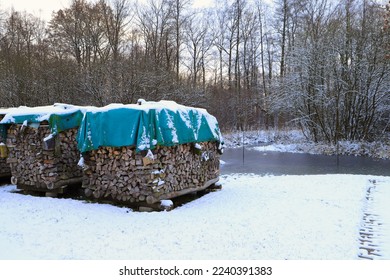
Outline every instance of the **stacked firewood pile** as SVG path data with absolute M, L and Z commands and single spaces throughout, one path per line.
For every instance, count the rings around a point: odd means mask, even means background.
M 55 136 L 52 136 L 48 125 L 41 125 L 37 128 L 14 124 L 8 129 L 7 142 L 9 152 L 7 161 L 10 165 L 12 174 L 11 182 L 17 185 L 20 189 L 44 191 L 47 192 L 60 192 L 65 186 L 82 182 L 82 171 L 77 164 L 80 158 L 76 140 L 77 129 L 72 129 L 62 132 Z
M 219 159 L 218 144 L 214 142 L 205 142 L 197 144 L 186 144 L 170 147 L 160 146 L 151 151 L 136 153 L 135 147 L 123 147 L 119 148 L 103 147 L 83 154 L 84 164 L 83 186 L 86 195 L 99 200 L 111 200 L 124 203 L 145 203 L 150 205 L 165 199 L 170 199 L 188 193 L 205 189 L 218 181 L 219 173 Z
M 6 139 L 3 139 L 3 135 L 0 130 L 0 177 L 10 177 L 10 173 L 11 174 L 9 165 L 6 161 L 6 157 L 8 156 L 8 149 L 5 144 L 6 143 Z M 3 119 L 4 115 L 2 114 L 0 114 L 0 121 Z M 2 129 L 1 126 L 0 129 Z

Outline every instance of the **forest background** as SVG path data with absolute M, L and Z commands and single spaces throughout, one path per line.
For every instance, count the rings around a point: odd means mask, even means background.
M 229 0 L 217 1 L 209 8 L 194 8 L 191 0 L 102 0 L 96 1 L 72 0 L 67 7 L 54 12 L 48 21 L 23 11 L 0 10 L 0 107 L 47 105 L 60 102 L 73 104 L 102 106 L 112 103 L 134 103 L 140 98 L 157 101 L 163 99 L 173 100 L 188 106 L 203 107 L 216 116 L 223 131 L 238 130 L 299 128 L 310 140 L 335 143 L 341 140 L 361 141 L 388 140 L 390 129 L 390 2 L 369 0 L 274 0 Z

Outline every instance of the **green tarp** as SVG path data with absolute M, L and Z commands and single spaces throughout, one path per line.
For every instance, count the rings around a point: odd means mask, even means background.
M 209 141 L 213 141 L 222 142 L 222 137 L 216 119 L 204 110 L 195 108 L 181 106 L 173 102 L 157 102 L 144 105 L 126 105 L 108 109 L 102 109 L 94 111 L 87 111 L 84 116 L 79 129 L 78 140 L 79 151 L 84 152 L 96 149 L 102 146 L 114 147 L 129 146 L 135 146 L 138 151 L 150 149 L 154 149 L 157 145 L 166 146 L 189 143 Z
M 77 110 L 75 111 L 70 113 L 62 114 L 52 114 L 49 118 L 49 123 L 51 130 L 52 134 L 55 135 L 62 131 L 69 130 L 67 129 L 75 128 L 79 127 L 80 124 L 84 114 L 81 110 Z
M 35 108 L 21 107 L 13 109 L 8 113 L 0 123 L 0 132 L 4 132 L 4 127 L 12 123 L 30 125 L 37 125 L 43 121 L 48 121 L 52 134 L 55 135 L 67 129 L 79 127 L 77 139 L 79 151 L 84 152 L 96 149 L 102 146 L 109 147 L 135 146 L 138 151 L 153 149 L 158 145 L 164 146 L 209 141 L 216 141 L 222 144 L 222 137 L 218 125 L 217 120 L 203 109 L 182 106 L 170 101 L 162 101 L 158 102 L 146 102 L 141 105 L 131 105 L 113 104 L 102 108 L 90 107 L 80 107 L 62 104 Z
M 21 124 L 34 127 L 39 127 L 42 122 L 48 121 L 51 133 L 54 136 L 63 131 L 73 128 L 78 128 L 81 122 L 83 115 L 81 108 L 76 108 L 72 105 L 71 108 L 55 105 L 56 106 L 34 107 L 35 108 L 25 107 L 13 108 L 8 112 L 0 123 L 0 141 L 4 138 L 4 143 L 7 136 L 7 129 L 12 124 Z
M 83 107 L 79 107 L 71 105 L 60 104 L 56 104 L 52 106 L 32 107 L 21 107 L 9 109 L 8 112 L 0 123 L 0 126 L 4 127 L 11 124 L 22 124 L 34 126 L 46 121 L 49 123 L 52 134 L 55 135 L 62 131 L 69 129 L 78 127 L 82 119 L 84 110 Z

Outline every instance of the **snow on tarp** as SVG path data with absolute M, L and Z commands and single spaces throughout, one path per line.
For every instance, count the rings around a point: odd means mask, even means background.
M 130 105 L 114 104 L 101 108 L 91 108 L 86 111 L 80 125 L 78 137 L 78 146 L 80 151 L 84 152 L 96 149 L 102 146 L 109 147 L 135 146 L 138 151 L 153 149 L 158 145 L 165 146 L 173 146 L 178 144 L 191 143 L 210 141 L 215 141 L 222 143 L 222 136 L 216 118 L 208 113 L 205 109 L 184 106 L 171 101 L 162 101 L 158 102 L 142 102 Z
M 0 119 L 1 121 L 1 117 L 2 117 L 8 113 L 8 111 L 9 113 L 11 109 L 9 108 L 0 108 Z
M 22 106 L 15 108 L 11 108 L 5 111 L 7 112 L 4 117 L 0 122 L 0 127 L 4 127 L 5 125 L 14 124 L 28 124 L 26 125 L 38 124 L 44 121 L 48 121 L 52 134 L 55 135 L 62 131 L 72 128 L 78 127 L 81 121 L 83 114 L 84 107 L 81 107 L 72 105 L 56 103 L 56 104 L 50 106 L 46 106 L 30 107 Z

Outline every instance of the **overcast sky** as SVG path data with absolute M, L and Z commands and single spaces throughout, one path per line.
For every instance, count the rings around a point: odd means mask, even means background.
M 55 11 L 65 7 L 69 6 L 70 0 L 32 0 L 34 1 L 28 0 L 0 0 L 0 6 L 2 10 L 7 10 L 13 7 L 17 11 L 25 11 L 34 15 L 42 18 L 46 20 L 50 19 L 52 11 Z
M 13 7 L 17 11 L 26 11 L 47 21 L 51 19 L 52 11 L 56 11 L 62 8 L 70 6 L 71 0 L 0 0 L 0 8 L 3 10 L 7 10 Z M 212 0 L 194 0 L 196 6 L 204 5 L 208 5 L 214 1 Z

